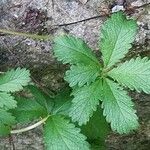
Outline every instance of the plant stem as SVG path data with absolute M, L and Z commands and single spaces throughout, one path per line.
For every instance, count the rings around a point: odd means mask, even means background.
M 0 33 L 1 32 L 5 34 L 9 34 L 18 36 L 22 36 L 30 38 L 39 40 L 43 39 L 44 40 L 48 40 L 52 39 L 52 36 L 48 35 L 40 35 L 28 33 L 24 33 L 20 32 L 12 31 L 5 29 L 0 29 Z
M 46 119 L 47 120 L 49 116 L 45 117 L 47 118 L 44 118 L 38 122 L 32 125 L 25 128 L 20 129 L 16 130 L 12 130 L 11 133 L 12 134 L 22 133 L 33 129 L 41 125 L 41 124 L 45 123 Z

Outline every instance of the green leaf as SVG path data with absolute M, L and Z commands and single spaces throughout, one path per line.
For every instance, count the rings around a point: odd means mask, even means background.
M 69 115 L 69 111 L 71 104 L 72 97 L 70 95 L 70 91 L 71 90 L 68 89 L 64 90 L 60 92 L 59 91 L 59 95 L 58 93 L 54 99 L 55 105 L 54 105 L 52 113 L 53 115 L 58 114 L 67 116 Z
M 69 121 L 59 116 L 50 116 L 48 120 L 46 122 L 44 129 L 44 137 L 46 148 L 49 150 L 89 150 L 89 144 L 85 141 L 86 139 L 86 137 L 80 133 L 80 129 L 75 127 L 75 125 L 71 123 L 69 123 Z
M 0 108 L 7 109 L 11 109 L 16 107 L 17 106 L 17 102 L 15 101 L 13 96 L 10 96 L 12 95 L 5 92 L 0 92 Z
M 47 112 L 46 109 L 39 104 L 34 100 L 33 99 L 29 99 L 21 97 L 17 97 L 16 99 L 18 104 L 16 109 L 15 109 L 11 111 L 16 118 L 17 121 L 22 123 L 32 121 L 32 120 L 41 118 L 47 116 Z
M 88 47 L 86 43 L 80 39 L 72 36 L 70 35 L 62 35 L 64 36 L 60 36 L 56 38 L 55 37 L 54 43 L 55 41 L 54 50 L 55 56 L 57 57 L 60 62 L 61 60 L 64 64 L 68 63 L 73 64 L 89 64 L 94 63 L 98 65 L 100 64 L 92 52 L 92 50 Z
M 132 90 L 134 89 L 139 92 L 143 91 L 148 94 L 150 94 L 150 59 L 149 61 L 146 57 L 142 59 L 139 57 L 135 59 L 131 59 L 130 61 L 126 61 L 125 63 L 121 64 L 116 68 L 115 68 L 109 72 L 108 73 L 109 76 L 113 78 L 113 79 L 118 81 L 118 82 L 124 86 L 128 87 Z
M 129 133 L 132 130 L 137 129 L 138 125 L 138 119 L 135 113 L 137 112 L 133 109 L 134 104 L 132 102 L 130 97 L 128 96 L 126 91 L 125 91 L 115 83 L 112 81 L 108 79 L 105 79 L 103 83 L 103 101 L 102 106 L 104 109 L 103 113 L 106 118 L 107 121 L 111 123 L 111 127 L 113 131 L 116 131 L 121 134 L 125 133 Z
M 85 86 L 81 88 L 78 88 L 71 94 L 74 95 L 74 99 L 72 101 L 72 106 L 71 106 L 69 115 L 72 119 L 72 121 L 76 121 L 80 124 L 78 125 L 86 124 L 86 122 L 90 120 L 88 119 L 93 115 L 93 111 L 96 111 L 97 106 L 99 103 L 99 99 L 100 101 L 101 95 L 102 82 L 103 81 L 99 80 L 95 82 L 94 82 L 88 86 Z
M 137 28 L 137 26 L 136 21 L 132 20 L 127 20 L 125 16 L 122 12 L 117 12 L 112 15 L 111 18 L 106 21 L 102 28 L 101 33 L 100 47 L 103 57 L 105 67 L 110 67 L 112 66 L 125 56 L 125 55 L 131 47 L 131 44 L 134 40 L 136 34 Z
M 9 134 L 10 132 L 10 126 L 14 124 L 15 122 L 15 117 L 13 117 L 11 113 L 7 112 L 6 110 L 0 109 L 0 136 L 5 136 Z
M 13 92 L 18 91 L 23 89 L 23 86 L 26 86 L 30 80 L 30 75 L 29 70 L 17 68 L 18 69 L 14 70 L 13 69 L 0 76 L 0 91 Z
M 95 140 L 90 143 L 91 147 L 91 149 L 89 150 L 106 150 L 107 149 L 106 146 L 105 141 L 103 141 L 96 139 L 98 140 Z
M 110 128 L 107 122 L 106 121 L 105 117 L 103 116 L 103 112 L 102 108 L 98 107 L 97 110 L 98 111 L 95 111 L 93 115 L 87 123 L 86 125 L 81 126 L 81 133 L 85 135 L 87 137 L 88 141 L 92 141 L 96 139 L 103 142 L 103 144 L 110 130 Z
M 7 112 L 6 110 L 0 109 L 0 124 L 3 125 L 10 125 L 15 123 L 15 117 L 13 117 L 11 113 Z
M 46 109 L 47 109 L 48 112 L 52 112 L 51 111 L 54 105 L 53 98 L 46 94 L 41 90 L 37 87 L 32 85 L 28 85 L 27 88 L 27 89 L 31 90 L 30 91 L 33 95 L 36 101 L 42 106 Z
M 89 84 L 94 81 L 95 81 L 95 79 L 99 76 L 100 72 L 100 67 L 96 66 L 98 65 L 92 64 L 94 65 L 90 64 L 92 65 L 83 66 L 85 65 L 71 66 L 70 70 L 67 71 L 66 74 L 65 80 L 69 83 L 71 84 L 68 84 L 72 87 L 76 85 L 79 85 L 77 86 L 81 87 L 85 84 L 87 83 Z
M 0 137 L 3 136 L 7 136 L 10 132 L 10 127 L 8 126 L 6 126 L 2 124 L 0 124 Z

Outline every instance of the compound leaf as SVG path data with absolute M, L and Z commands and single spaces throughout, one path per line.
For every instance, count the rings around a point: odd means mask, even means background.
M 123 12 L 117 12 L 112 15 L 111 18 L 106 21 L 102 28 L 101 34 L 100 47 L 103 57 L 104 65 L 108 67 L 110 67 L 116 63 L 125 56 L 125 55 L 131 47 L 131 44 L 134 40 L 136 34 L 137 28 L 137 26 L 136 21 L 132 20 L 127 20 Z
M 131 59 L 130 61 L 126 61 L 125 63 L 121 64 L 116 68 L 115 68 L 109 72 L 107 74 L 115 80 L 116 80 L 121 84 L 125 86 L 130 88 L 132 90 L 134 89 L 139 92 L 143 91 L 148 94 L 150 94 L 150 59 L 149 61 L 146 57 L 142 59 L 139 57 L 135 59 Z
M 17 108 L 15 108 L 15 109 L 11 111 L 16 118 L 17 121 L 22 123 L 32 121 L 30 120 L 39 119 L 40 117 L 44 117 L 47 116 L 47 112 L 46 109 L 36 102 L 37 101 L 33 99 L 29 99 L 21 97 L 17 97 L 16 99 L 18 104 L 17 103 Z
M 116 131 L 121 134 L 125 133 L 129 133 L 132 130 L 136 129 L 138 126 L 138 119 L 135 113 L 137 112 L 133 109 L 133 104 L 130 97 L 127 95 L 126 91 L 125 91 L 115 83 L 112 81 L 108 79 L 105 79 L 103 83 L 103 101 L 102 106 L 104 110 L 103 113 L 105 117 L 106 115 L 106 120 L 111 123 L 111 127 L 113 131 Z
M 85 86 L 81 88 L 78 88 L 71 94 L 74 95 L 74 99 L 72 101 L 72 106 L 71 106 L 69 115 L 72 119 L 72 121 L 76 121 L 80 124 L 78 125 L 86 124 L 86 122 L 90 120 L 88 119 L 93 115 L 93 111 L 96 111 L 97 106 L 99 103 L 99 99 L 100 101 L 101 95 L 102 82 L 99 78 L 99 80 L 94 82 L 91 84 L 87 86 Z
M 79 38 L 74 37 L 70 35 L 62 35 L 64 36 L 60 36 L 56 38 L 55 37 L 54 43 L 55 41 L 54 50 L 55 56 L 57 57 L 60 62 L 61 60 L 64 64 L 68 63 L 73 64 L 89 64 L 94 62 L 96 65 L 99 64 L 98 60 L 96 58 L 89 47 L 88 47 L 86 43 Z
M 68 84 L 72 87 L 76 85 L 79 85 L 77 86 L 82 87 L 84 84 L 88 83 L 89 84 L 94 81 L 95 81 L 95 80 L 99 75 L 100 69 L 101 68 L 96 65 L 78 65 L 76 66 L 71 66 L 70 70 L 67 71 L 66 74 L 65 80 L 69 83 L 71 84 Z
M 55 116 L 50 116 L 46 122 L 44 129 L 44 136 L 46 148 L 49 150 L 89 150 L 89 144 L 85 141 L 86 139 L 86 137 L 80 133 L 80 129 L 76 128 L 74 124 L 71 123 L 67 120 L 59 116 L 53 115 Z
M 9 71 L 8 71 L 4 74 L 0 76 L 0 91 L 11 92 L 13 92 L 18 91 L 23 89 L 23 86 L 26 86 L 30 80 L 30 75 L 29 70 L 17 68 L 18 69 L 14 70 L 13 69 Z
M 17 102 L 15 101 L 13 96 L 10 96 L 12 95 L 5 92 L 0 92 L 0 108 L 2 108 L 6 110 L 7 109 L 11 109 L 16 107 L 17 106 Z

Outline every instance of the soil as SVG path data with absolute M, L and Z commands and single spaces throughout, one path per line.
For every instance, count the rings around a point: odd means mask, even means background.
M 111 13 L 112 9 L 116 3 L 112 0 L 105 1 L 103 0 L 89 0 L 83 4 L 81 0 L 9 0 L 0 0 L 0 29 L 4 29 L 22 32 L 26 32 L 40 34 L 46 34 L 55 36 L 64 33 L 69 33 L 82 38 L 93 48 L 96 54 L 98 50 L 98 40 L 100 33 L 101 26 L 108 16 L 99 17 L 95 17 L 106 13 Z M 56 61 L 56 60 L 53 56 L 52 47 L 53 43 L 52 40 L 46 41 L 40 40 L 35 40 L 28 38 L 17 36 L 13 36 L 0 33 L 0 71 L 5 71 L 10 68 L 17 67 L 25 67 L 30 69 L 34 79 L 41 85 L 52 91 L 56 91 L 65 86 L 66 84 L 63 79 L 64 73 L 67 67 Z M 123 136 L 113 133 L 109 135 L 106 141 L 107 147 L 108 150 L 150 150 L 150 96 L 143 93 L 139 94 L 134 91 L 130 93 L 136 105 L 137 112 L 139 117 L 140 125 L 139 129 L 135 132 L 128 135 L 123 135 Z M 147 0 L 126 0 L 125 8 L 136 6 L 144 6 L 132 11 L 126 11 L 127 15 L 130 17 L 138 20 L 139 30 L 132 48 L 125 59 L 138 56 L 150 56 L 150 5 L 144 5 L 150 2 Z M 44 149 L 42 137 L 42 129 L 41 127 L 23 134 L 12 136 L 13 141 L 9 138 L 0 138 L 0 150 L 8 150 L 13 149 L 13 145 L 15 146 L 15 150 L 42 150 Z M 94 19 L 88 19 L 94 17 Z M 73 22 L 76 23 L 69 24 Z

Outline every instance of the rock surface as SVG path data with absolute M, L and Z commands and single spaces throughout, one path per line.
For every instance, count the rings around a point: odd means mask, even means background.
M 77 0 L 6 0 L 0 0 L 0 28 L 22 32 L 36 33 L 41 34 L 50 34 L 54 36 L 66 32 L 85 39 L 88 43 L 95 51 L 99 49 L 97 44 L 101 26 L 107 17 L 103 17 L 86 21 L 78 22 L 87 18 L 100 15 L 104 11 L 111 12 L 110 6 L 114 4 L 112 0 L 107 1 L 101 0 L 88 0 L 86 4 L 83 4 Z M 48 87 L 51 90 L 57 90 L 64 85 L 63 77 L 66 67 L 57 62 L 53 56 L 52 47 L 53 41 L 39 41 L 23 37 L 0 34 L 0 70 L 4 71 L 9 68 L 20 66 L 29 68 L 34 77 L 39 82 L 44 86 Z M 149 96 L 143 94 L 131 93 L 135 100 L 141 125 L 140 129 L 136 132 L 127 136 L 122 136 L 111 133 L 107 140 L 107 150 L 148 150 L 150 146 L 150 105 Z M 150 16 L 150 10 L 148 6 L 143 7 L 145 8 L 140 8 L 133 12 L 128 12 L 131 17 L 138 19 L 139 29 L 134 45 L 128 56 L 129 57 L 141 55 L 142 56 L 150 56 Z M 15 150 L 43 150 L 42 133 L 40 128 L 23 134 L 17 135 L 13 135 L 13 142 L 15 146 Z M 10 143 L 8 138 L 0 138 L 0 150 L 7 150 L 12 149 L 12 145 Z M 127 2 L 132 6 L 140 6 L 149 2 L 146 0 L 128 0 Z M 64 25 L 73 22 L 77 23 L 70 25 Z

